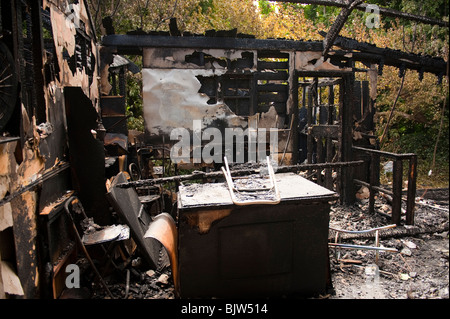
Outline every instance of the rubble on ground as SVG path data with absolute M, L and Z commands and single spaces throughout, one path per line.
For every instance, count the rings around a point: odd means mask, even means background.
M 416 199 L 417 206 L 415 212 L 416 222 L 414 226 L 400 226 L 380 233 L 380 246 L 394 248 L 399 252 L 379 252 L 378 264 L 376 264 L 376 251 L 360 249 L 341 249 L 338 261 L 335 248 L 329 248 L 330 266 L 333 289 L 326 295 L 319 298 L 342 299 L 449 299 L 449 247 L 448 226 L 449 220 L 448 189 L 447 200 L 438 200 L 439 205 L 432 199 Z M 111 276 L 106 279 L 114 296 L 121 299 L 175 299 L 174 288 L 170 266 L 156 271 L 143 268 L 142 263 L 134 262 L 123 273 L 130 272 L 129 286 L 127 286 L 126 276 Z M 375 215 L 367 215 L 368 199 L 359 199 L 352 207 L 333 203 L 330 214 L 330 226 L 346 230 L 363 230 L 390 224 L 389 213 L 390 203 L 382 196 L 376 198 Z M 350 244 L 374 246 L 374 234 L 342 240 Z M 99 285 L 96 285 L 91 298 L 109 298 Z M 330 242 L 334 241 L 330 231 Z

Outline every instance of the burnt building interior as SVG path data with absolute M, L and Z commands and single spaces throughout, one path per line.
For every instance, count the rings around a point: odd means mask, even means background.
M 349 1 L 328 32 L 322 32 L 323 41 L 296 41 L 281 39 L 260 39 L 232 30 L 207 32 L 201 35 L 180 33 L 173 18 L 170 32 L 115 34 L 112 30 L 100 39 L 96 33 L 85 1 L 14 1 L 1 1 L 0 40 L 0 130 L 0 298 L 61 298 L 67 290 L 67 268 L 83 256 L 87 259 L 86 271 L 114 298 L 103 278 L 104 270 L 123 272 L 132 259 L 139 256 L 153 269 L 169 264 L 177 297 L 223 297 L 291 294 L 310 295 L 324 292 L 331 285 L 328 264 L 328 224 L 330 201 L 353 204 L 357 187 L 366 186 L 370 189 L 369 213 L 373 212 L 374 195 L 380 191 L 392 195 L 392 225 L 414 225 L 417 158 L 415 154 L 397 154 L 380 151 L 374 131 L 376 84 L 386 65 L 397 67 L 400 75 L 407 69 L 435 74 L 439 82 L 446 74 L 447 63 L 443 59 L 386 49 L 338 35 L 353 7 Z M 213 128 L 224 137 L 226 128 L 262 132 L 261 154 L 267 155 L 258 164 L 248 161 L 249 140 L 236 144 L 231 157 L 224 159 L 223 140 L 218 141 L 219 160 L 174 162 L 170 152 L 176 142 L 170 135 L 175 128 L 185 128 L 194 141 L 199 130 Z M 142 73 L 145 132 L 128 131 L 125 99 L 126 72 Z M 380 158 L 390 158 L 394 165 L 392 190 L 380 186 Z M 403 166 L 408 170 L 406 210 L 402 218 Z M 211 140 L 202 138 L 197 142 L 200 149 L 190 148 L 188 158 L 201 153 Z M 142 56 L 142 70 L 124 56 Z M 355 81 L 355 72 L 367 72 L 369 81 Z

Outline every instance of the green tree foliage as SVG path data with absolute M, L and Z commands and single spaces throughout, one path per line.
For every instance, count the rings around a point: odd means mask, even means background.
M 259 0 L 258 3 L 259 9 L 261 10 L 261 14 L 262 14 L 266 15 L 271 13 L 275 11 L 274 7 L 269 1 L 265 0 Z

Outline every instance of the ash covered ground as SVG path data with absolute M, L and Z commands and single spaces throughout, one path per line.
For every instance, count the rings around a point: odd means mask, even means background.
M 331 276 L 333 287 L 328 294 L 310 297 L 320 299 L 449 299 L 449 293 L 449 199 L 448 189 L 442 189 L 432 193 L 420 189 L 417 193 L 414 226 L 401 226 L 380 231 L 380 247 L 395 248 L 397 252 L 379 252 L 378 261 L 375 250 L 359 249 L 341 249 L 329 248 Z M 110 276 L 105 279 L 115 298 L 124 299 L 175 299 L 174 288 L 170 268 L 167 262 L 167 257 L 162 251 L 161 258 L 161 267 L 156 271 L 146 269 L 138 257 L 130 265 L 120 276 Z M 364 194 L 365 190 L 361 190 L 356 204 L 348 206 L 332 203 L 330 215 L 330 227 L 350 231 L 370 229 L 390 225 L 390 214 L 391 208 L 389 200 L 382 196 L 376 197 L 375 214 L 368 215 L 368 200 Z M 375 232 L 370 234 L 341 236 L 340 242 L 354 245 L 375 246 Z M 102 286 L 96 283 L 90 298 L 97 299 L 109 298 Z M 329 243 L 335 242 L 335 232 L 330 230 Z
M 415 226 L 399 226 L 380 233 L 380 246 L 395 248 L 398 252 L 380 252 L 378 262 L 376 266 L 376 252 L 367 250 L 342 249 L 339 255 L 334 248 L 330 249 L 330 261 L 334 293 L 325 297 L 337 299 L 449 299 L 449 239 L 448 232 L 449 222 L 448 189 L 429 194 L 424 190 L 417 191 L 420 198 L 416 198 L 415 221 Z M 351 230 L 362 230 L 389 225 L 391 205 L 384 197 L 378 196 L 375 207 L 376 213 L 372 216 L 367 214 L 368 208 L 368 199 L 360 199 L 353 207 L 334 205 L 330 215 L 330 227 Z M 375 237 L 372 232 L 371 238 L 348 239 L 344 242 L 359 245 L 374 245 Z M 373 268 L 378 271 L 376 275 L 372 273 Z M 335 241 L 330 238 L 330 242 Z

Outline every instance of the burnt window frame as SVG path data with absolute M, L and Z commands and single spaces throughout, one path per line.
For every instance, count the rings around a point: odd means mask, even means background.
M 85 30 L 84 22 L 80 20 L 80 27 L 76 28 L 75 43 L 74 61 L 74 65 L 81 73 L 84 68 L 87 75 L 89 79 L 89 85 L 91 85 L 93 81 L 93 77 L 95 68 L 95 58 L 93 54 L 91 39 L 87 34 Z

